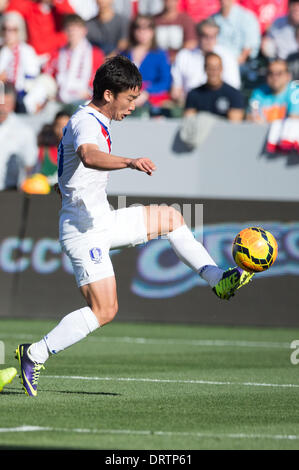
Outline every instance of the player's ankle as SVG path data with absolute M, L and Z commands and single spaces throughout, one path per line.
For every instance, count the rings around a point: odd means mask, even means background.
M 28 352 L 27 352 L 29 359 L 40 364 L 43 364 L 49 357 L 49 351 L 46 343 L 44 339 L 41 340 L 41 341 L 34 343 L 28 348 Z
M 199 274 L 201 278 L 208 282 L 208 283 L 212 288 L 216 286 L 221 279 L 224 271 L 220 268 L 217 266 L 211 265 L 207 265 L 202 268 L 201 269 L 198 274 Z

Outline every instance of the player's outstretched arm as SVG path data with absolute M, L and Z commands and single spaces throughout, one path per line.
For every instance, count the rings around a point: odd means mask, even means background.
M 78 148 L 77 153 L 85 167 L 95 169 L 108 171 L 129 168 L 144 172 L 151 176 L 156 167 L 150 159 L 146 158 L 139 158 L 135 159 L 116 156 L 103 152 L 98 149 L 97 145 L 93 144 L 83 144 Z

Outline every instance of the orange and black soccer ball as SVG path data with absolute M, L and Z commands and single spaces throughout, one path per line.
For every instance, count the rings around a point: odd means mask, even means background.
M 276 240 L 272 234 L 260 227 L 250 227 L 241 231 L 235 238 L 232 248 L 233 257 L 237 265 L 248 272 L 253 273 L 263 272 L 271 267 L 275 261 L 277 256 L 278 248 Z

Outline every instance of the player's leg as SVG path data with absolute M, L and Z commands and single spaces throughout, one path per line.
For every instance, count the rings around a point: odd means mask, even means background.
M 96 234 L 94 237 L 66 244 L 65 249 L 71 260 L 78 286 L 85 299 L 87 305 L 64 316 L 57 326 L 36 343 L 19 345 L 16 351 L 16 356 L 20 363 L 21 369 L 22 382 L 26 393 L 31 396 L 37 396 L 37 385 L 40 371 L 49 356 L 60 352 L 81 340 L 101 326 L 105 325 L 113 319 L 117 311 L 117 304 L 116 285 L 113 268 L 109 255 L 109 245 L 106 239 Z M 103 248 L 95 248 L 99 246 Z
M 157 206 L 153 205 L 144 207 L 144 214 L 146 222 L 148 239 L 151 240 L 161 236 L 166 235 L 173 249 L 181 261 L 183 262 L 196 272 L 213 287 L 219 282 L 223 274 L 223 270 L 218 267 L 215 262 L 205 248 L 194 236 L 186 224 L 184 219 L 180 212 L 170 206 Z
M 59 324 L 44 337 L 40 343 L 34 343 L 30 348 L 30 353 L 35 360 L 40 363 L 44 363 L 48 358 L 50 354 L 56 354 L 69 347 L 81 340 L 101 326 L 103 326 L 113 320 L 117 312 L 118 308 L 115 277 L 111 276 L 80 287 L 80 291 L 85 299 L 87 306 L 78 310 L 74 311 L 63 317 Z
M 111 249 L 137 245 L 156 238 L 162 235 L 166 235 L 179 258 L 192 269 L 198 273 L 213 287 L 218 283 L 223 274 L 223 270 L 218 268 L 216 264 L 202 244 L 196 240 L 179 212 L 172 207 L 166 206 L 151 205 L 125 208 L 113 211 L 113 216 L 111 226 Z
M 224 270 L 219 268 L 201 243 L 197 241 L 190 230 L 187 226 L 181 214 L 172 207 L 164 206 L 148 206 L 144 208 L 144 216 L 147 229 L 147 235 L 149 240 L 156 238 L 162 235 L 166 235 L 172 247 L 179 258 L 183 262 L 201 276 L 210 285 L 217 296 L 227 300 L 234 295 L 235 291 L 249 282 L 253 275 L 246 272 L 237 267 Z
M 83 339 L 98 328 L 112 321 L 117 312 L 117 305 L 116 284 L 114 276 L 111 276 L 80 287 L 81 292 L 86 300 L 87 306 L 72 312 L 63 317 L 57 326 L 36 343 L 19 345 L 16 351 L 17 359 L 20 361 L 22 381 L 26 394 L 33 396 L 37 396 L 37 388 L 39 375 L 40 371 L 50 355 L 56 354 L 75 344 Z
M 88 306 L 96 317 L 98 322 L 101 327 L 112 321 L 116 315 L 118 310 L 118 302 L 117 295 L 116 282 L 115 275 L 107 278 L 85 285 L 80 288 L 82 294 L 85 299 Z

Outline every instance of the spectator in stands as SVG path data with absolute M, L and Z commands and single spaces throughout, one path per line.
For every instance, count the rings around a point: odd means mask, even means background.
M 235 3 L 235 0 L 220 0 L 221 6 L 221 10 L 213 16 L 220 29 L 218 40 L 220 44 L 229 48 L 233 53 L 237 59 L 240 65 L 245 63 L 249 58 L 256 58 L 259 52 L 261 40 L 260 29 L 256 16 L 250 11 Z
M 243 121 L 245 104 L 243 95 L 240 91 L 223 82 L 222 75 L 223 70 L 221 57 L 215 53 L 211 52 L 206 55 L 205 60 L 205 69 L 207 76 L 207 80 L 205 84 L 190 91 L 187 96 L 184 116 L 191 116 L 196 114 L 199 112 L 208 112 L 215 115 L 226 118 L 235 122 Z
M 297 52 L 295 52 L 291 54 L 287 57 L 288 68 L 291 74 L 292 80 L 299 80 L 299 24 L 296 28 L 295 33 L 297 44 Z
M 125 55 L 134 62 L 139 69 L 143 79 L 143 88 L 140 95 L 135 102 L 137 109 L 145 106 L 149 108 L 152 114 L 157 114 L 162 109 L 164 105 L 170 101 L 170 94 L 169 94 L 171 83 L 170 63 L 166 52 L 158 48 L 155 41 L 155 24 L 151 16 L 142 15 L 138 15 L 132 23 L 130 30 L 130 48 L 122 54 Z
M 38 162 L 35 171 L 44 175 L 46 175 L 51 186 L 57 183 L 57 154 L 58 146 L 63 134 L 63 129 L 67 124 L 71 115 L 65 111 L 59 111 L 56 115 L 53 122 L 50 124 L 45 124 L 38 135 Z
M 44 106 L 49 98 L 56 90 L 56 86 L 50 78 L 40 74 L 40 69 L 38 57 L 33 47 L 26 43 L 26 27 L 23 17 L 17 12 L 11 11 L 3 15 L 1 37 L 2 35 L 2 46 L 0 50 L 0 81 L 11 83 L 15 86 L 17 93 L 17 102 L 16 111 L 22 113 L 36 113 Z
M 91 19 L 98 15 L 99 9 L 97 4 L 97 0 L 69 0 L 70 5 L 71 5 L 78 15 L 82 17 L 86 21 Z M 138 11 L 140 0 L 114 0 L 113 4 L 115 12 L 121 15 L 125 16 L 130 19 L 135 17 Z M 151 0 L 151 4 L 156 2 L 155 0 Z
M 262 35 L 263 35 L 278 17 L 286 15 L 288 10 L 288 0 L 238 0 L 238 3 L 242 6 L 254 12 L 259 22 Z
M 0 167 L 0 190 L 19 187 L 22 182 L 32 170 L 37 160 L 37 152 L 36 137 L 33 130 L 28 126 L 24 124 L 20 117 L 16 116 L 14 112 L 16 101 L 16 90 L 12 84 L 8 83 L 4 85 L 4 97 L 0 101 L 0 140 L 1 144 Z
M 58 100 L 66 104 L 84 101 L 92 98 L 92 83 L 96 70 L 101 66 L 104 61 L 104 53 L 97 47 L 92 45 L 87 39 L 87 29 L 85 21 L 79 15 L 74 14 L 65 17 L 64 28 L 67 38 L 67 45 L 60 49 L 57 53 L 53 55 L 45 70 L 55 77 L 58 87 Z
M 178 5 L 179 11 L 181 11 L 189 14 L 195 23 L 199 23 L 208 18 L 220 10 L 220 0 L 180 0 Z
M 296 39 L 296 27 L 299 26 L 299 0 L 289 0 L 289 14 L 277 19 L 269 29 L 262 43 L 262 51 L 265 56 L 269 58 L 277 58 L 286 59 L 291 54 L 296 52 L 298 47 Z
M 35 50 L 40 57 L 40 62 L 45 62 L 50 57 L 47 55 L 52 53 L 60 47 L 66 44 L 67 39 L 63 31 L 61 31 L 62 21 L 64 15 L 74 13 L 74 11 L 66 0 L 10 0 L 8 8 L 8 12 L 14 10 L 19 12 L 24 18 L 26 22 L 28 37 L 28 42 Z
M 181 104 L 185 102 L 186 95 L 192 89 L 204 84 L 207 78 L 204 65 L 205 57 L 206 53 L 215 52 L 221 57 L 223 66 L 223 79 L 227 84 L 239 89 L 241 84 L 239 67 L 236 59 L 232 53 L 225 46 L 219 45 L 217 40 L 219 31 L 219 27 L 212 17 L 203 21 L 196 26 L 198 37 L 198 47 L 192 50 L 186 49 L 182 49 L 177 55 L 174 63 L 172 67 L 172 78 L 173 80 L 171 93 L 172 99 Z
M 97 0 L 99 11 L 98 16 L 92 19 L 87 22 L 88 34 L 88 40 L 94 45 L 99 47 L 104 51 L 105 55 L 114 55 L 120 51 L 125 50 L 128 46 L 129 22 L 128 18 L 115 12 L 113 5 L 113 0 Z
M 164 7 L 163 12 L 155 16 L 157 46 L 169 53 L 171 63 L 174 61 L 176 53 L 182 48 L 194 48 L 197 44 L 197 37 L 195 28 L 195 24 L 192 19 L 187 13 L 179 12 L 178 9 L 178 0 L 164 0 Z
M 26 43 L 26 26 L 23 17 L 17 12 L 10 12 L 3 15 L 1 25 L 2 23 L 1 37 L 2 46 L 0 50 L 0 81 L 14 84 L 18 94 L 17 101 L 20 107 L 23 107 L 23 99 L 28 89 L 28 83 L 32 82 L 39 74 L 40 70 L 38 58 L 33 47 Z
M 267 74 L 267 83 L 253 91 L 249 102 L 248 119 L 257 123 L 263 123 L 272 122 L 278 119 L 284 119 L 287 117 L 299 117 L 299 106 L 298 93 L 291 82 L 291 76 L 287 66 L 287 62 L 281 59 L 276 59 L 268 65 Z

